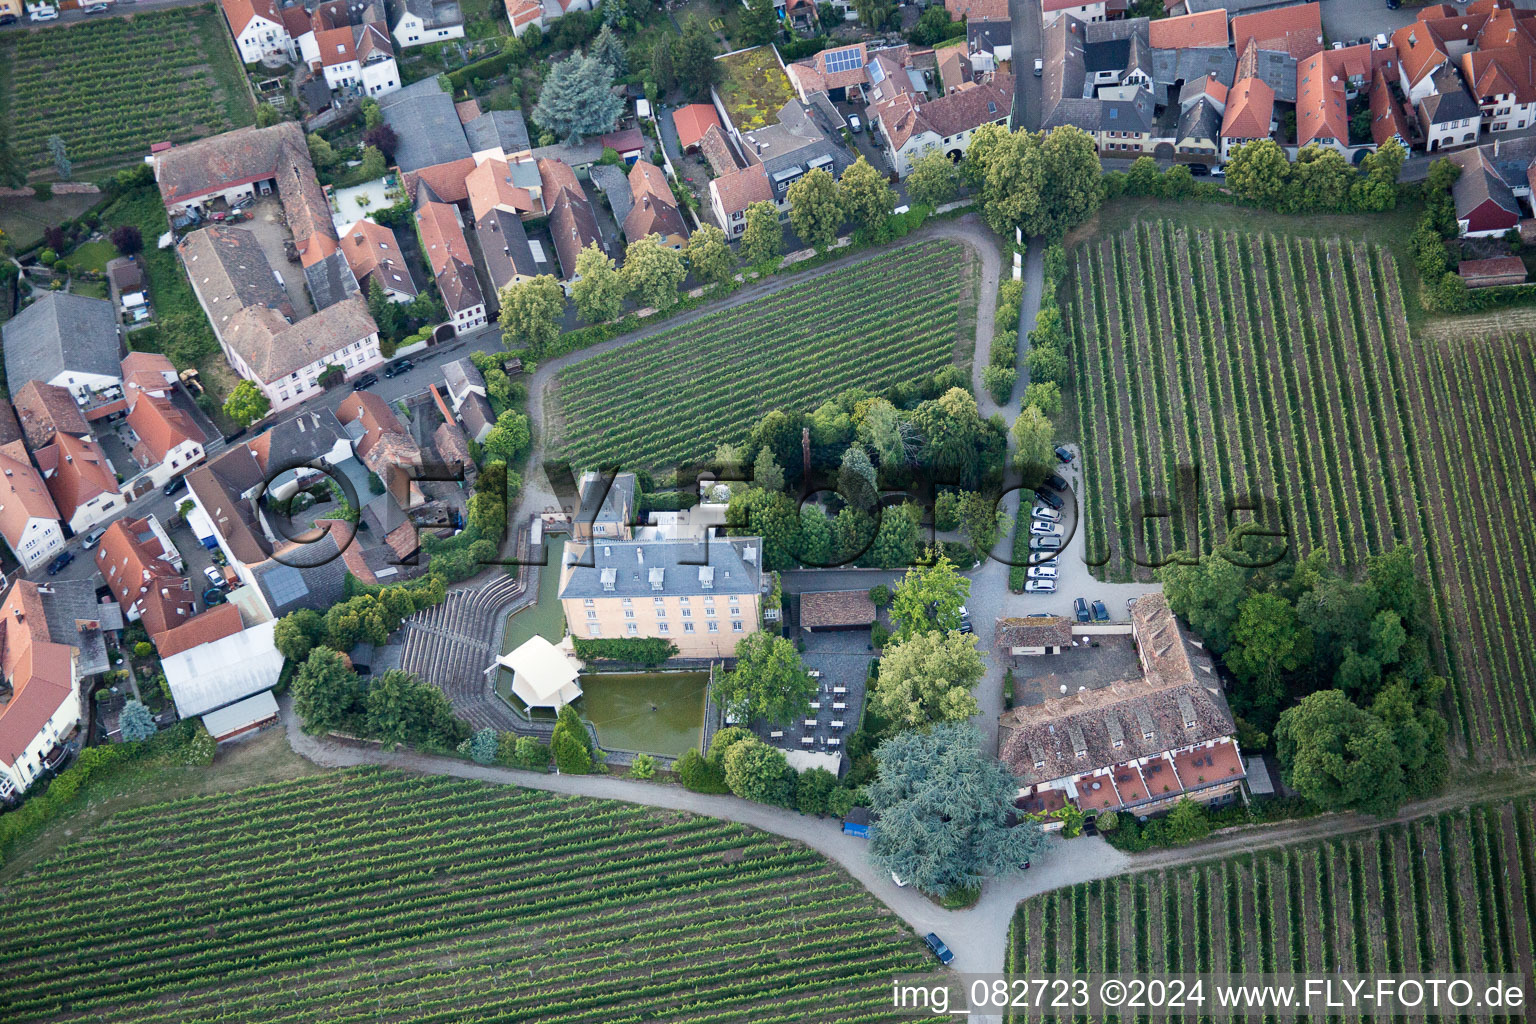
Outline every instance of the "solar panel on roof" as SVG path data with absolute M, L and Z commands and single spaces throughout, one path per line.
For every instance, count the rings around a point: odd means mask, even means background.
M 275 604 L 279 606 L 284 606 L 303 598 L 309 591 L 299 570 L 289 565 L 280 565 L 268 572 L 263 578 Z
M 863 54 L 859 48 L 850 48 L 850 49 L 835 51 L 826 55 L 824 65 L 828 73 L 845 71 L 857 69 L 863 66 Z

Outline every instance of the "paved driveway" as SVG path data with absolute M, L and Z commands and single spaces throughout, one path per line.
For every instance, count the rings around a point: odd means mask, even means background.
M 1382 0 L 1320 0 L 1320 11 L 1325 37 L 1331 41 L 1373 37 L 1379 33 L 1391 34 L 1397 29 L 1414 21 L 1420 9 L 1406 4 L 1397 10 L 1389 10 Z

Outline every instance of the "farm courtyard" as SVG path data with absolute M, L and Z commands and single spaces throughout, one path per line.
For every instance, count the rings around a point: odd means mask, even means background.
M 9 32 L 0 37 L 0 114 L 20 162 L 34 178 L 59 179 L 49 141 L 55 135 L 63 140 L 73 179 L 84 180 L 137 163 L 156 141 L 184 142 L 254 123 L 254 108 L 222 14 L 212 4 L 89 21 L 73 26 Z
M 1322 549 L 1331 563 L 1353 570 L 1402 542 L 1417 554 L 1421 575 L 1429 581 L 1441 635 L 1441 669 L 1451 677 L 1451 730 L 1474 757 L 1525 761 L 1536 751 L 1536 656 L 1530 629 L 1536 597 L 1527 569 L 1536 554 L 1536 519 L 1524 513 L 1536 421 L 1529 398 L 1536 383 L 1531 336 L 1488 333 L 1459 337 L 1409 326 L 1398 263 L 1388 248 L 1351 238 L 1231 230 L 1154 217 L 1089 237 L 1077 247 L 1064 311 L 1072 337 L 1077 411 L 1084 454 L 1089 561 L 1103 561 L 1105 579 L 1151 580 L 1153 564 L 1214 551 L 1240 520 L 1281 532 L 1294 558 Z
M 731 823 L 617 803 L 581 800 L 507 787 L 363 769 L 315 775 L 289 783 L 147 806 L 118 813 L 9 883 L 0 917 L 0 1017 L 7 1021 L 173 1022 L 226 1021 L 296 1024 L 339 1019 L 525 1021 L 552 1024 L 605 1020 L 801 1022 L 835 1005 L 838 1020 L 877 1020 L 890 975 L 926 965 L 920 942 L 863 888 L 798 843 Z

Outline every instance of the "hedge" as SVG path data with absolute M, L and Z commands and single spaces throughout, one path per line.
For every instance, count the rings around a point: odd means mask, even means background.
M 609 660 L 634 663 L 654 667 L 678 654 L 678 648 L 669 640 L 658 638 L 638 638 L 613 638 L 603 639 L 573 638 L 575 653 L 582 661 Z

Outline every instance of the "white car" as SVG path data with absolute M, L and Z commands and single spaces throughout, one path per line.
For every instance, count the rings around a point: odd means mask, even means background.
M 1031 535 L 1042 536 L 1059 536 L 1063 533 L 1062 528 L 1059 524 L 1042 521 L 1035 521 L 1031 523 L 1030 529 Z
M 38 22 L 51 20 L 55 20 L 59 17 L 59 13 L 56 8 L 48 7 L 41 7 L 29 13 L 29 19 L 34 22 Z
M 1056 585 L 1054 579 L 1031 579 L 1026 582 L 1025 587 L 1025 591 L 1031 593 L 1051 593 L 1055 591 Z
M 1057 523 L 1061 521 L 1061 512 L 1044 506 L 1037 506 L 1032 511 L 1032 518 L 1038 521 Z
M 1038 565 L 1030 567 L 1027 571 L 1028 578 L 1033 579 L 1057 579 L 1058 569 L 1055 565 Z
M 849 114 L 847 121 L 848 127 L 852 133 L 861 133 L 863 128 L 860 118 L 855 114 Z
M 220 587 L 224 585 L 224 578 L 217 568 L 211 565 L 205 566 L 203 571 L 205 576 L 212 585 Z

